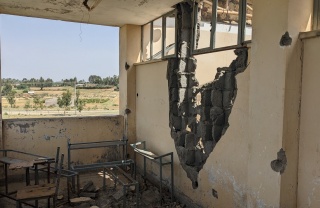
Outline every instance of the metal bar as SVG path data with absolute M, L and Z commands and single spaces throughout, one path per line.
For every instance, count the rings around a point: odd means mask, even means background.
M 212 5 L 212 12 L 211 33 L 211 46 L 209 46 L 213 49 L 215 48 L 216 42 L 216 33 L 217 17 L 217 10 L 218 0 L 213 0 Z
M 136 194 L 136 207 L 139 207 L 139 184 L 137 181 L 135 186 Z
M 153 20 L 150 24 L 150 60 L 153 60 Z
M 141 26 L 141 31 L 140 46 L 140 62 L 141 62 L 145 61 L 143 59 L 144 50 L 143 45 L 143 38 L 144 40 L 143 31 L 143 27 L 145 26 Z
M 5 162 L 4 166 L 5 176 L 5 194 L 8 194 L 8 166 Z
M 103 168 L 103 190 L 106 191 L 106 168 Z
M 245 33 L 246 19 L 246 10 L 247 0 L 240 0 L 238 21 L 238 42 L 236 43 L 240 44 L 244 41 L 245 37 Z
M 195 50 L 193 55 L 200 55 L 210 53 L 219 52 L 224 51 L 237 49 L 242 48 L 247 48 L 246 44 L 242 45 L 237 45 L 229 46 L 218 48 L 207 50 L 209 49 L 201 49 L 196 51 Z
M 162 46 L 161 57 L 162 59 L 165 55 L 166 45 L 166 17 L 164 16 L 162 16 Z
M 146 185 L 146 157 L 143 157 L 144 163 L 144 182 Z M 146 143 L 144 140 L 143 145 L 144 150 L 146 150 Z
M 197 31 L 197 25 L 196 27 L 197 23 L 198 9 L 198 3 L 194 2 L 193 5 L 193 14 L 192 12 L 193 16 L 192 17 L 193 29 L 191 40 L 191 53 L 189 54 L 193 54 L 193 51 L 198 49 L 195 49 L 195 35 Z
M 30 170 L 28 166 L 26 169 L 26 186 L 29 186 L 30 184 Z
M 123 208 L 126 208 L 126 185 L 124 185 L 123 188 L 123 195 L 124 193 L 123 200 Z
M 56 157 L 55 164 L 55 172 L 57 170 L 59 161 L 60 149 L 60 147 L 57 147 Z

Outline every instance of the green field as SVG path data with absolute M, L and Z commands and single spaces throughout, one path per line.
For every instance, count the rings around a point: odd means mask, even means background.
M 114 90 L 116 88 L 104 89 L 80 89 L 80 94 L 79 98 L 85 101 L 85 105 L 81 113 L 77 111 L 73 104 L 73 100 L 75 99 L 75 89 L 72 87 L 46 87 L 41 90 L 37 87 L 33 87 L 29 89 L 29 93 L 23 93 L 22 90 L 16 90 L 17 92 L 15 95 L 15 105 L 11 108 L 5 96 L 2 97 L 2 104 L 3 118 L 17 118 L 40 117 L 72 116 L 92 116 L 114 114 L 119 114 L 119 92 Z M 68 90 L 72 93 L 72 103 L 64 114 L 64 108 L 59 108 L 56 102 L 57 98 L 62 96 L 62 93 Z M 45 101 L 42 109 L 34 105 L 33 101 L 36 96 L 40 98 Z M 25 107 L 27 103 L 30 103 L 29 107 Z

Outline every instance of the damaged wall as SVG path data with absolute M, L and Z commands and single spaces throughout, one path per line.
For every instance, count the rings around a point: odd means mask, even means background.
M 171 136 L 175 143 L 175 147 L 181 164 L 192 184 L 194 189 L 198 187 L 198 175 L 210 154 L 213 150 L 216 144 L 225 133 L 229 125 L 228 120 L 232 110 L 233 105 L 235 101 L 237 92 L 237 85 L 235 76 L 245 70 L 247 66 L 248 53 L 247 48 L 238 49 L 234 51 L 237 57 L 236 59 L 232 61 L 228 67 L 217 68 L 217 73 L 212 81 L 200 87 L 195 75 L 197 65 L 197 61 L 190 53 L 193 29 L 192 18 L 193 9 L 191 5 L 187 3 L 182 3 L 177 6 L 177 37 L 178 53 L 176 57 L 168 60 L 167 72 L 169 103 L 169 125 L 171 129 Z M 201 94 L 201 99 L 200 104 L 196 105 L 197 99 L 197 94 Z
M 3 133 L 5 140 L 4 148 L 23 151 L 41 155 L 46 155 L 54 157 L 56 153 L 56 148 L 60 145 L 60 152 L 67 155 L 67 139 L 70 138 L 71 142 L 84 142 L 110 140 L 120 140 L 123 135 L 123 116 L 110 116 L 106 117 L 92 117 L 56 118 L 16 119 L 9 119 L 3 120 Z M 99 149 L 83 150 L 74 151 L 72 155 L 72 161 L 79 163 L 90 163 L 98 161 L 105 160 L 106 158 L 111 159 L 115 157 L 117 153 L 116 149 L 104 148 Z
M 238 85 L 242 87 L 239 89 L 236 101 L 229 119 L 230 127 L 226 133 L 216 146 L 199 174 L 198 181 L 198 189 L 193 190 L 192 185 L 185 172 L 182 168 L 175 149 L 174 140 L 171 138 L 169 125 L 169 108 L 168 87 L 167 80 L 165 79 L 167 71 L 167 61 L 163 61 L 157 63 L 136 65 L 137 99 L 137 141 L 147 141 L 147 146 L 156 153 L 161 154 L 172 152 L 174 153 L 175 167 L 174 165 L 176 191 L 184 194 L 193 200 L 197 204 L 207 207 L 228 205 L 224 207 L 233 207 L 246 204 L 247 158 L 248 160 L 248 122 L 249 80 L 249 67 L 246 72 L 238 75 L 237 78 Z M 235 57 L 233 51 L 228 51 L 216 53 L 196 56 L 198 63 L 196 75 L 200 85 L 206 84 L 208 76 L 214 78 L 217 67 L 224 66 L 228 66 Z M 158 168 L 147 161 L 147 168 L 153 176 L 157 177 L 159 173 Z M 164 177 L 167 184 L 170 177 L 170 168 L 164 166 Z M 219 198 L 217 200 L 212 194 L 212 189 L 215 189 L 218 193 Z

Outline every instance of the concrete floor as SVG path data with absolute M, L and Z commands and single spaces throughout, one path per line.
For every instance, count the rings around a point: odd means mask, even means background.
M 101 171 L 95 171 L 87 173 L 80 175 L 80 187 L 83 187 L 87 182 L 91 180 L 95 186 L 99 188 L 97 192 L 97 197 L 88 202 L 71 205 L 67 199 L 67 182 L 66 178 L 61 178 L 59 195 L 63 195 L 63 199 L 59 200 L 58 201 L 59 208 L 69 208 L 71 207 L 88 208 L 96 206 L 102 208 L 122 207 L 123 198 L 117 201 L 113 195 L 123 188 L 119 184 L 115 191 L 113 188 L 114 182 L 108 174 L 106 177 L 107 190 L 105 191 L 102 190 L 103 182 L 103 176 Z M 139 198 L 140 207 L 144 208 L 165 207 L 175 207 L 179 208 L 186 207 L 177 202 L 171 203 L 170 194 L 167 190 L 164 190 L 163 198 L 162 203 L 164 204 L 160 207 L 160 198 L 159 189 L 155 186 L 148 182 L 145 184 L 142 179 L 140 175 L 137 175 L 137 179 L 140 187 Z M 127 207 L 136 207 L 136 194 L 135 190 L 130 189 L 126 195 L 127 203 Z M 16 203 L 13 200 L 3 197 L 0 200 L 0 208 L 12 208 L 16 207 Z M 14 182 L 10 182 L 9 191 L 16 190 L 25 186 L 25 183 L 22 181 Z M 47 207 L 47 200 L 39 200 L 39 207 Z M 4 193 L 4 184 L 1 184 L 0 191 Z M 39 184 L 46 183 L 46 179 L 41 179 Z M 78 197 L 75 193 L 70 198 L 74 198 Z M 30 207 L 24 205 L 22 207 Z M 30 203 L 34 203 L 31 200 Z

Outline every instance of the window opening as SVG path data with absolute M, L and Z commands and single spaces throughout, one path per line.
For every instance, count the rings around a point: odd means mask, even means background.
M 146 61 L 150 60 L 151 55 L 150 51 L 151 45 L 150 40 L 151 32 L 151 23 L 149 23 L 143 26 L 142 27 L 142 49 L 143 53 L 142 57 L 142 61 Z
M 153 20 L 152 37 L 152 52 L 153 52 L 152 56 L 152 60 L 157 59 L 161 59 L 162 57 L 163 38 L 163 29 L 162 25 L 163 21 L 162 22 L 162 17 L 154 21 Z
M 252 1 L 254 0 L 247 0 L 246 7 L 246 19 L 245 26 L 246 24 L 245 29 L 245 35 L 244 40 L 247 41 L 252 39 L 252 22 L 253 10 L 253 6 Z
M 2 102 L 2 114 L 4 119 L 9 118 L 61 117 L 68 116 L 98 116 L 112 114 L 119 114 L 119 64 L 118 47 L 119 32 L 118 28 L 35 18 L 6 15 L 1 15 L 1 36 L 2 42 L 1 46 Z
M 174 11 L 167 16 L 165 16 L 165 20 L 164 24 L 165 28 L 165 32 L 164 45 L 165 45 L 164 56 L 168 56 L 176 54 L 175 53 L 176 34 L 176 14 Z

